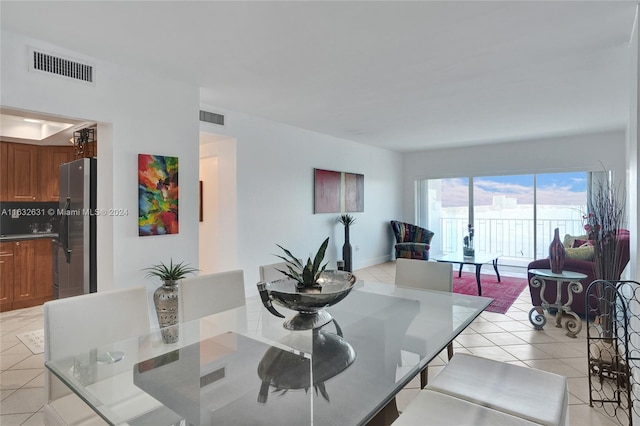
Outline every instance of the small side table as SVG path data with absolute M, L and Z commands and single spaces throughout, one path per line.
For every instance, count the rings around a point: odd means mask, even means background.
M 543 311 L 552 308 L 556 308 L 556 327 L 561 328 L 562 313 L 566 313 L 573 318 L 566 321 L 567 336 L 575 338 L 582 328 L 582 322 L 579 316 L 571 310 L 571 304 L 573 300 L 573 294 L 577 294 L 583 292 L 583 287 L 580 280 L 587 278 L 587 275 L 580 273 L 565 270 L 560 274 L 555 274 L 549 269 L 535 269 L 528 271 L 533 275 L 530 281 L 530 285 L 535 288 L 540 288 L 541 306 L 534 306 L 529 313 L 529 320 L 534 326 L 536 330 L 542 330 L 547 321 Z M 545 291 L 546 283 L 545 279 L 556 280 L 556 299 L 554 303 L 549 303 L 545 298 Z M 567 301 L 562 305 L 562 284 L 567 282 Z

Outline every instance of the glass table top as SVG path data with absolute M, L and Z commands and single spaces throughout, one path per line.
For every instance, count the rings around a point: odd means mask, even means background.
M 496 260 L 497 260 L 500 255 L 495 253 L 477 253 L 473 256 L 464 256 L 463 252 L 456 252 L 452 253 L 438 253 L 430 254 L 429 258 L 436 261 L 445 262 L 471 264 L 477 265 L 480 264 L 491 263 Z
M 364 425 L 488 306 L 490 298 L 395 287 L 387 284 L 359 282 L 347 298 L 327 309 L 336 321 L 316 330 L 290 331 L 282 327 L 283 319 L 270 315 L 257 297 L 248 299 L 246 306 L 180 324 L 180 341 L 174 344 L 164 344 L 159 331 L 86 351 L 71 357 L 48 361 L 45 366 L 111 424 L 175 424 L 184 419 L 187 424 L 336 425 Z M 296 312 L 277 307 L 287 318 Z
M 559 273 L 555 273 L 548 269 L 533 269 L 528 271 L 530 274 L 548 278 L 557 279 L 563 279 L 568 281 L 581 280 L 588 277 L 587 275 L 582 273 L 565 270 Z

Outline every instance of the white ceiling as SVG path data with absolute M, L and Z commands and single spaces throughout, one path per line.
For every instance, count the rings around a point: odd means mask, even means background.
M 308 2 L 114 1 L 1 1 L 1 26 L 106 61 L 145 69 L 201 87 L 201 103 L 240 111 L 342 138 L 399 151 L 492 142 L 624 128 L 628 113 L 629 43 L 636 3 L 632 1 L 548 1 L 348 2 L 338 1 Z
M 94 122 L 86 122 L 73 119 L 7 108 L 0 108 L 0 136 L 3 141 L 41 145 L 67 145 L 71 144 L 70 139 L 74 136 L 74 132 L 85 127 L 93 127 L 97 124 Z

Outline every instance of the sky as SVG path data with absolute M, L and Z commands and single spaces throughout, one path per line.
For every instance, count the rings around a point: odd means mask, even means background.
M 571 172 L 569 173 L 543 174 L 536 175 L 537 185 L 537 205 L 584 205 L 586 201 L 587 172 Z M 533 204 L 533 187 L 534 175 L 513 175 L 509 176 L 479 177 L 474 178 L 474 202 L 475 206 L 492 205 L 494 196 L 499 195 L 517 199 L 517 204 Z M 451 178 L 442 180 L 442 208 L 468 206 L 468 178 Z

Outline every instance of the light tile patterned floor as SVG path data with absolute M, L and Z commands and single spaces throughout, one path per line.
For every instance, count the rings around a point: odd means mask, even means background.
M 43 425 L 42 410 L 44 403 L 44 359 L 43 354 L 34 355 L 16 336 L 20 334 L 43 328 L 42 306 L 0 313 L 0 422 L 1 426 L 26 425 Z
M 515 364 L 546 370 L 569 377 L 570 403 L 570 425 L 612 426 L 619 424 L 588 405 L 588 386 L 585 327 L 576 339 L 566 337 L 564 329 L 555 328 L 550 317 L 543 331 L 534 331 L 525 314 L 532 308 L 529 293 L 526 289 L 505 315 L 485 312 L 454 342 L 455 351 L 471 353 Z M 1 426 L 34 425 L 43 425 L 42 409 L 44 402 L 43 375 L 43 355 L 33 355 L 16 336 L 22 333 L 42 328 L 42 306 L 0 313 L 0 422 Z M 389 262 L 355 271 L 356 276 L 361 280 L 393 283 L 395 276 L 395 263 Z M 419 393 L 419 380 L 415 379 L 398 395 L 397 402 L 400 411 Z M 431 378 L 445 365 L 446 354 L 441 354 L 431 365 L 428 372 Z

